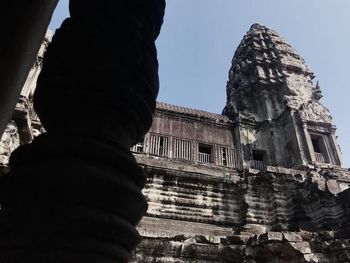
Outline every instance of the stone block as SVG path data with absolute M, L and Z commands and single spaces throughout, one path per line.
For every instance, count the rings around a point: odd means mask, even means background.
M 283 232 L 284 239 L 291 242 L 298 242 L 302 241 L 302 239 L 300 235 L 294 232 L 285 232 L 284 234 Z
M 197 235 L 194 236 L 189 238 L 184 241 L 184 244 L 193 244 L 197 243 L 204 244 L 208 244 L 209 242 L 205 236 Z
M 266 166 L 266 171 L 269 172 L 276 174 L 291 175 L 299 175 L 304 179 L 306 175 L 306 172 L 304 171 L 288 168 L 286 168 L 278 166 Z
M 220 236 L 208 236 L 208 241 L 211 243 L 216 244 L 220 244 L 222 237 Z
M 246 232 L 250 234 L 258 234 L 258 235 L 266 233 L 267 228 L 266 227 L 266 226 L 258 224 L 248 224 L 244 226 L 245 233 L 244 231 L 245 234 Z M 243 233 L 244 232 L 240 233 L 243 234 Z
M 304 257 L 307 262 L 313 262 L 318 263 L 316 262 L 321 262 L 318 257 L 314 254 L 305 254 Z
M 226 239 L 227 243 L 230 244 L 236 244 L 241 245 L 245 244 L 245 239 L 238 235 L 235 235 L 231 236 L 227 236 Z
M 248 169 L 248 175 L 256 175 L 260 174 L 261 171 L 257 169 L 249 168 Z
M 311 253 L 311 249 L 309 243 L 305 241 L 301 241 L 303 242 L 290 242 L 290 245 L 296 249 L 297 250 L 304 254 L 309 254 Z
M 268 232 L 263 234 L 259 236 L 258 240 L 259 242 L 276 241 L 282 241 L 283 239 L 283 234 L 280 232 L 274 232 L 270 231 Z
M 337 194 L 341 192 L 341 189 L 339 185 L 336 180 L 332 179 L 328 180 L 327 181 L 327 188 L 331 193 L 336 195 Z

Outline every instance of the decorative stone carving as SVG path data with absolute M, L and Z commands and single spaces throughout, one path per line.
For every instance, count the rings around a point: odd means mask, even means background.
M 234 100 L 238 106 L 236 110 L 243 111 L 247 111 L 247 108 L 240 108 L 239 105 L 245 105 L 244 100 L 250 100 L 259 95 L 259 87 L 263 85 L 271 85 L 270 89 L 274 89 L 278 92 L 279 96 L 287 96 L 286 105 L 280 104 L 281 108 L 286 106 L 297 109 L 305 102 L 311 99 L 313 89 L 311 81 L 314 75 L 309 69 L 302 58 L 296 52 L 278 33 L 258 24 L 254 24 L 250 29 L 238 47 L 232 60 L 232 67 L 229 74 L 229 81 L 227 87 L 227 108 Z M 240 96 L 238 91 L 242 89 L 247 89 L 246 96 Z M 252 92 L 248 91 L 251 89 L 255 90 Z
M 0 166 L 7 166 L 9 161 L 10 154 L 20 145 L 20 140 L 18 131 L 16 123 L 14 121 L 10 121 L 7 126 L 1 138 L 0 143 Z
M 307 121 L 332 124 L 332 118 L 330 113 L 329 110 L 317 101 L 315 100 L 311 100 L 307 103 L 302 105 L 300 109 L 300 115 L 303 120 Z
M 319 100 L 323 97 L 321 89 L 319 83 L 319 82 L 318 80 L 315 88 L 313 91 L 313 99 L 318 100 Z

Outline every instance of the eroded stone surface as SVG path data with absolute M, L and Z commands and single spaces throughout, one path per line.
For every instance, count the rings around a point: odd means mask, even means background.
M 10 121 L 7 126 L 4 133 L 1 138 L 0 143 L 0 166 L 6 167 L 8 164 L 10 155 L 14 149 L 15 150 L 20 144 L 20 140 L 18 131 L 16 123 L 14 121 Z

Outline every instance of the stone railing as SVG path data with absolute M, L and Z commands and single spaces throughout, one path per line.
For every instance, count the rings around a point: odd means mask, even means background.
M 320 153 L 315 152 L 315 158 L 316 162 L 321 163 L 325 163 L 325 159 L 323 155 Z
M 265 163 L 262 161 L 255 160 L 251 160 L 250 163 L 251 168 L 259 170 L 264 170 L 266 167 Z
M 139 142 L 132 147 L 131 148 L 130 150 L 133 152 L 140 153 L 144 152 L 143 143 Z
M 206 153 L 198 152 L 198 162 L 203 163 L 211 163 L 211 155 Z

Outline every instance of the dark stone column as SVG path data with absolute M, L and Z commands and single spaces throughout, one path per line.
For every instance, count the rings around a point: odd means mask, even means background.
M 0 224 L 0 262 L 126 262 L 140 239 L 135 227 L 147 209 L 147 204 L 141 192 L 145 182 L 143 171 L 136 163 L 129 149 L 150 128 L 158 87 L 158 64 L 154 42 L 159 33 L 163 17 L 165 4 L 164 0 L 71 0 L 70 5 L 71 18 L 65 20 L 55 35 L 44 59 L 42 72 L 39 78 L 35 97 L 34 106 L 47 132 L 36 139 L 29 145 L 21 146 L 10 158 L 11 173 L 0 179 L 0 199 L 1 203 Z
M 3 132 L 7 124 L 10 120 L 21 90 L 24 84 L 29 72 L 32 67 L 45 34 L 53 12 L 58 0 L 12 0 L 1 3 L 0 16 L 1 31 L 0 52 L 0 137 Z

